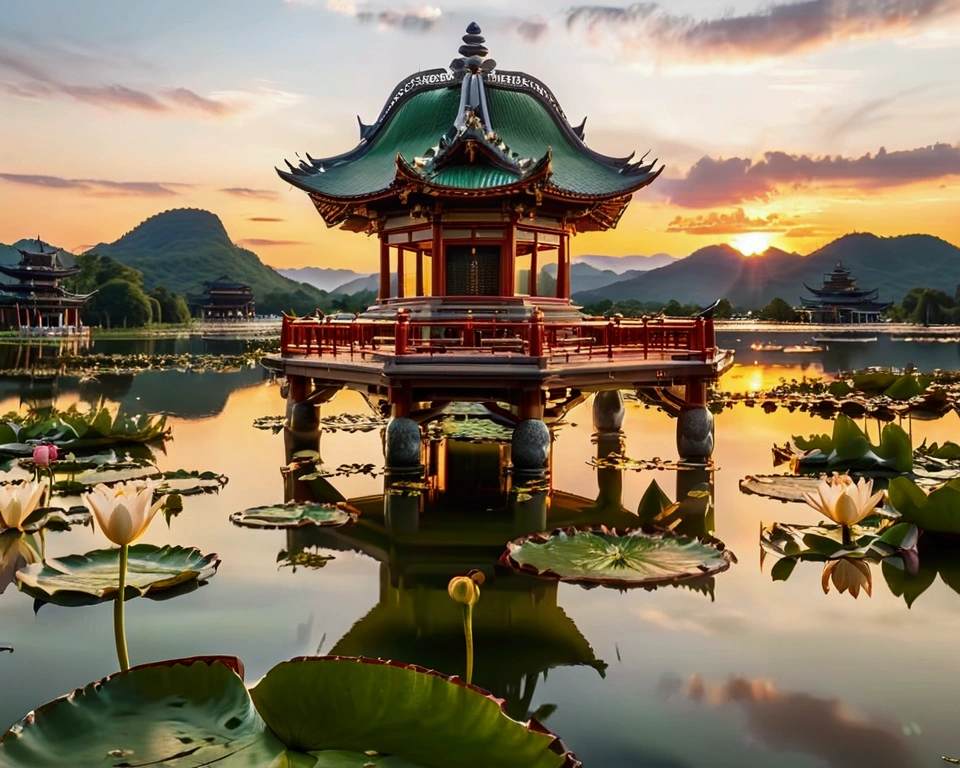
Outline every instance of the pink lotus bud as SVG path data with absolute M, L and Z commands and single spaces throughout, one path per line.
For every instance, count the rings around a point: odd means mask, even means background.
M 58 447 L 52 444 L 48 446 L 49 452 L 49 457 L 51 462 L 59 460 L 59 452 Z
M 41 444 L 36 446 L 33 451 L 33 461 L 37 466 L 46 467 L 51 463 L 50 446 Z

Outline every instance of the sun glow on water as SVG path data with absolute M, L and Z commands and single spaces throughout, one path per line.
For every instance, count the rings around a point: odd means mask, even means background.
M 756 255 L 762 253 L 768 249 L 770 245 L 770 235 L 762 232 L 752 232 L 738 235 L 731 240 L 731 245 L 746 256 Z

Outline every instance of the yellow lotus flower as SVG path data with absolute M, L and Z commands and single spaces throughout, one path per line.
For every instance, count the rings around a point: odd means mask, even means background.
M 451 579 L 448 585 L 448 593 L 451 598 L 457 602 L 471 607 L 479 601 L 480 595 L 480 586 L 484 581 L 483 573 L 477 570 L 472 570 L 467 576 L 457 576 Z
M 152 501 L 156 485 L 133 482 L 128 482 L 109 487 L 100 483 L 83 497 L 84 503 L 94 514 L 101 529 L 108 539 L 120 546 L 128 545 L 141 537 L 156 514 L 166 501 L 166 496 L 161 497 L 157 502 Z
M 883 491 L 872 494 L 873 481 L 862 478 L 855 484 L 850 476 L 834 473 L 832 477 L 822 480 L 816 493 L 805 493 L 804 497 L 807 503 L 835 522 L 846 527 L 853 526 L 872 513 L 877 504 L 883 498 Z
M 46 477 L 38 482 L 27 482 L 17 485 L 12 484 L 0 486 L 0 529 L 15 529 L 22 530 L 23 522 L 37 509 L 43 498 L 49 482 Z
M 829 593 L 831 580 L 839 593 L 849 592 L 855 600 L 859 595 L 861 588 L 872 598 L 872 575 L 868 563 L 858 559 L 842 558 L 827 562 L 822 575 L 822 587 L 825 594 Z

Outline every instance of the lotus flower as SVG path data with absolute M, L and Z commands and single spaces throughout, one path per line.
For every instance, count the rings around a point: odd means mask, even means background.
M 10 530 L 0 534 L 0 595 L 4 592 L 6 588 L 14 579 L 17 571 L 27 565 L 41 561 L 41 556 L 35 547 L 31 538 L 18 531 Z
M 465 576 L 456 576 L 448 583 L 448 594 L 454 600 L 466 606 L 472 607 L 479 601 L 480 593 L 480 586 L 484 581 L 483 573 L 475 569 Z
M 860 559 L 840 558 L 828 562 L 823 570 L 822 579 L 822 587 L 825 594 L 829 593 L 831 580 L 839 593 L 849 592 L 854 599 L 858 597 L 862 587 L 868 596 L 872 596 L 872 575 L 868 563 Z
M 39 467 L 48 467 L 52 462 L 57 460 L 59 453 L 56 445 L 41 444 L 34 447 L 32 458 L 35 465 Z
M 846 528 L 855 525 L 872 513 L 877 504 L 883 498 L 883 491 L 872 493 L 873 481 L 862 478 L 855 484 L 850 476 L 834 473 L 832 478 L 825 478 L 819 485 L 816 493 L 805 493 L 804 497 L 807 503 L 835 522 Z
M 157 502 L 153 501 L 155 485 L 132 482 L 116 484 L 112 488 L 102 484 L 96 485 L 90 492 L 84 495 L 84 503 L 95 516 L 100 527 L 108 539 L 122 547 L 134 542 L 143 535 L 154 517 L 164 504 L 166 496 L 161 497 Z
M 39 507 L 49 483 L 50 482 L 45 478 L 38 482 L 26 482 L 19 485 L 6 485 L 0 486 L 0 529 L 17 529 L 22 530 L 23 522 Z

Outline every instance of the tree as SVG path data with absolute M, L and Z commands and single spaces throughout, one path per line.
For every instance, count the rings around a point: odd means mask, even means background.
M 138 270 L 121 263 L 111 258 L 93 253 L 87 253 L 76 257 L 77 264 L 80 268 L 80 272 L 73 278 L 72 289 L 79 293 L 89 293 L 94 291 L 111 280 L 119 279 L 129 282 L 138 287 L 143 286 L 143 274 Z
M 775 297 L 760 313 L 761 319 L 782 322 L 792 322 L 796 320 L 797 314 L 793 307 L 781 297 Z
M 183 296 L 170 292 L 164 285 L 158 285 L 149 296 L 159 302 L 160 312 L 159 321 L 164 323 L 183 324 L 190 322 L 190 312 L 187 303 Z
M 714 318 L 721 319 L 727 319 L 733 316 L 733 307 L 730 301 L 726 298 L 722 298 L 717 305 L 714 311 Z
M 108 326 L 141 327 L 149 323 L 152 315 L 150 300 L 140 287 L 126 280 L 120 279 L 111 279 L 101 286 L 87 307 L 86 314 L 91 315 L 100 323 Z

